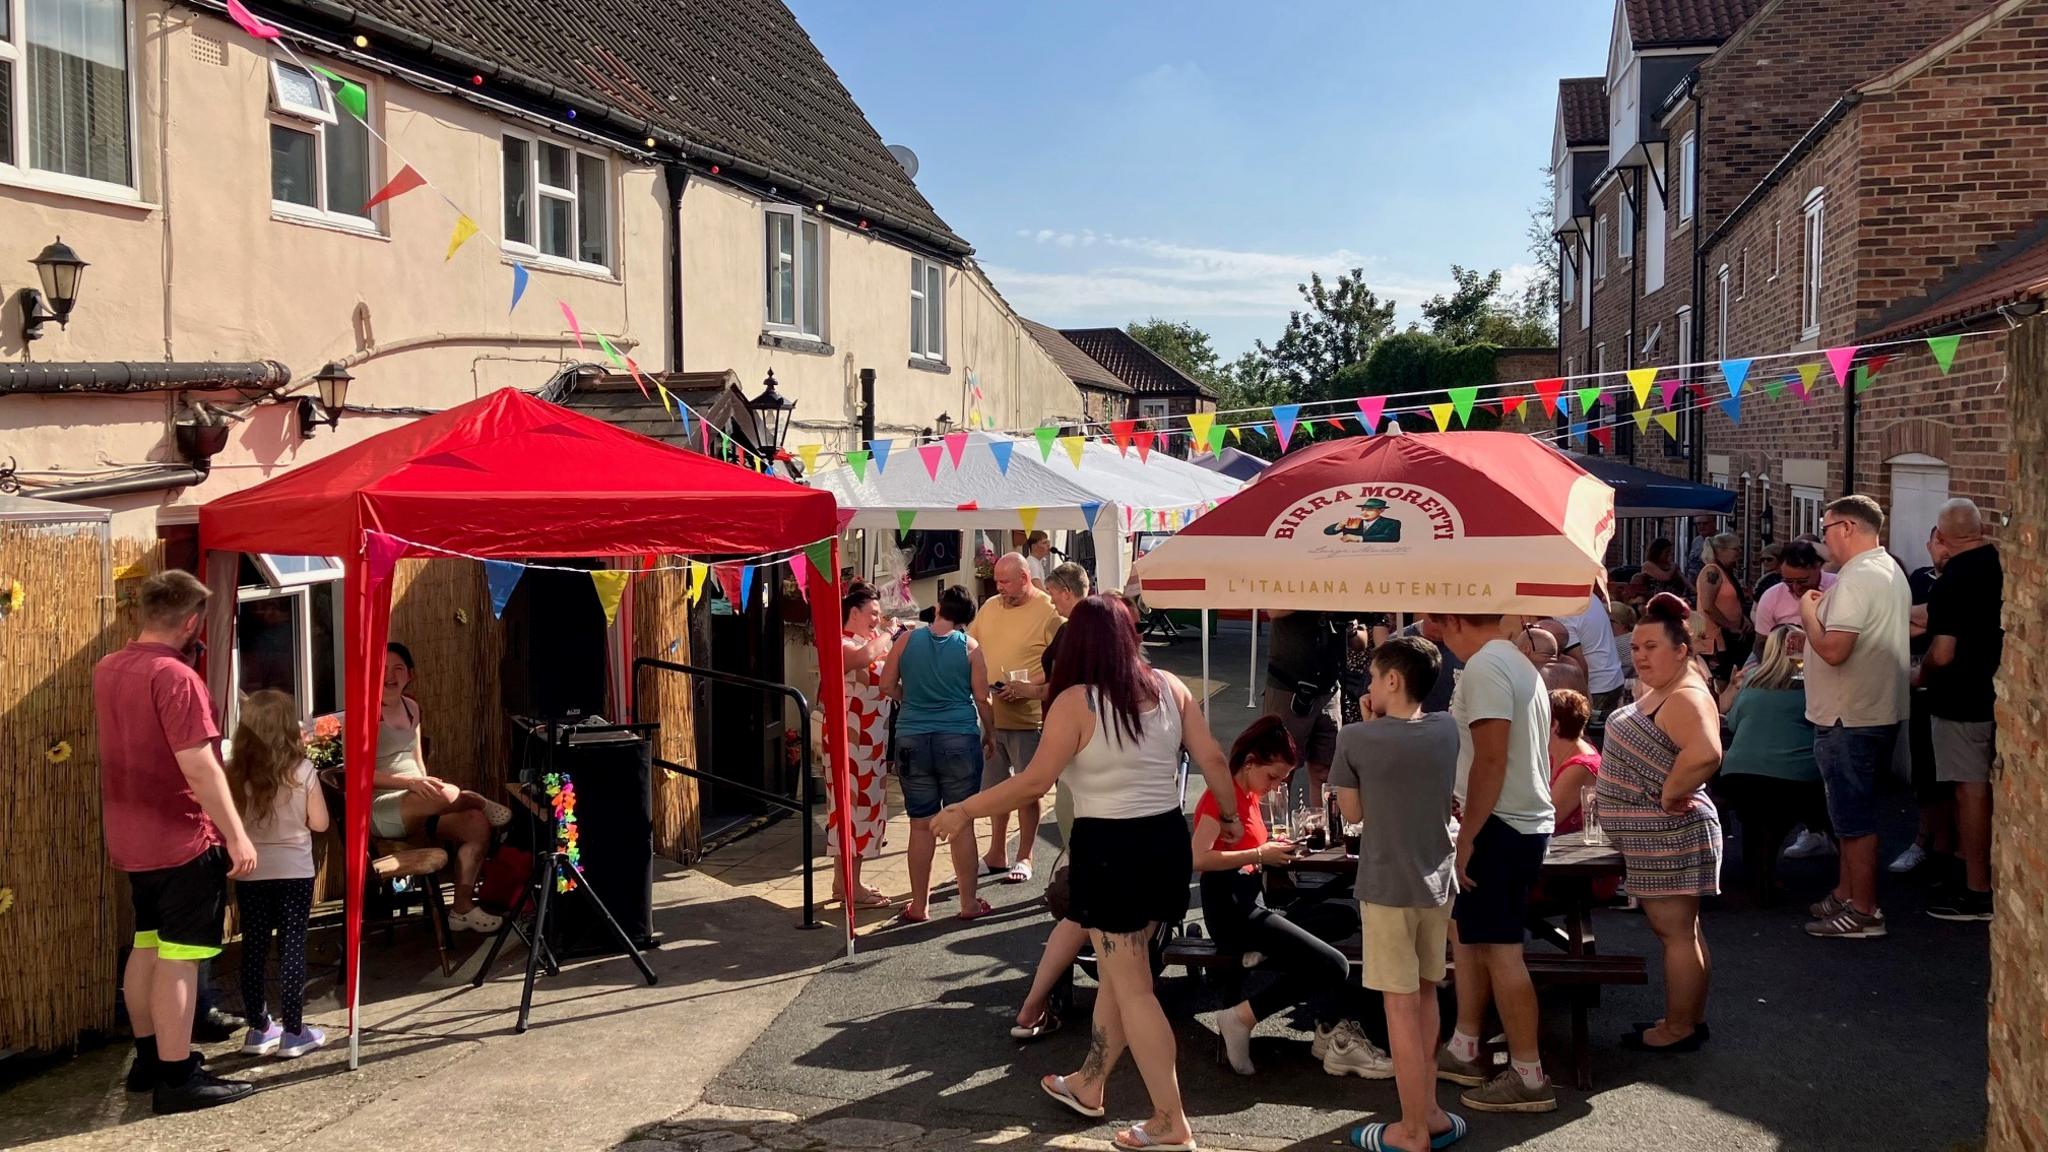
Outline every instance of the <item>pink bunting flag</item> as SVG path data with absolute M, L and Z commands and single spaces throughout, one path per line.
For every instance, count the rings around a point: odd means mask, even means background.
M 944 448 L 955 470 L 959 468 L 964 448 L 968 441 L 968 434 L 964 432 L 951 432 L 944 437 Z
M 226 9 L 229 16 L 245 33 L 255 38 L 269 40 L 278 38 L 282 35 L 279 29 L 266 23 L 257 17 L 239 0 L 226 0 Z
M 1383 396 L 1359 397 L 1357 404 L 1360 413 L 1359 420 L 1365 431 L 1369 434 L 1379 431 L 1387 399 Z
M 841 534 L 845 533 L 857 513 L 857 509 L 841 507 L 836 512 L 836 525 L 837 533 Z
M 426 185 L 426 180 L 408 163 L 382 188 L 375 193 L 365 202 L 363 209 L 365 213 L 377 205 Z
M 1825 356 L 1836 377 L 1839 387 L 1847 388 L 1850 381 L 1853 362 L 1859 349 L 1856 345 L 1825 349 Z
M 582 330 L 575 314 L 566 301 L 558 301 L 558 305 L 566 320 L 580 350 L 588 351 L 588 347 Z
M 1660 397 L 1660 407 L 1667 409 L 1671 408 L 1674 397 L 1680 386 L 1680 382 L 1675 379 L 1665 379 L 1658 384 Z
M 641 372 L 633 358 L 629 356 L 624 358 L 634 381 L 645 398 L 652 399 L 652 395 L 649 391 Z
M 945 452 L 945 447 L 941 444 L 927 444 L 918 446 L 918 452 L 924 463 L 931 479 L 936 480 L 936 475 L 939 463 Z
M 375 587 L 391 578 L 398 560 L 406 551 L 405 543 L 382 532 L 368 531 L 365 535 L 365 562 L 366 576 L 370 586 Z
M 808 588 L 809 566 L 806 556 L 799 551 L 788 558 L 791 571 L 800 591 L 808 597 Z

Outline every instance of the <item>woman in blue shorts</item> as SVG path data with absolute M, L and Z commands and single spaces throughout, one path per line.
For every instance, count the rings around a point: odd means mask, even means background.
M 977 609 L 964 587 L 943 588 L 930 627 L 905 630 L 893 644 L 880 681 L 882 691 L 898 700 L 896 762 L 911 830 L 909 853 L 911 896 L 900 920 L 917 923 L 929 919 L 931 874 L 936 844 L 930 820 L 944 805 L 962 803 L 979 789 L 983 766 L 983 734 L 994 731 L 988 700 L 986 664 L 977 643 L 965 632 Z M 972 829 L 950 843 L 961 905 L 959 919 L 972 920 L 991 911 L 990 905 L 975 894 L 980 868 Z

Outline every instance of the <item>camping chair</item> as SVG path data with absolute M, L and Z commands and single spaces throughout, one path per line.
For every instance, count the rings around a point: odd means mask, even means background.
M 448 949 L 450 930 L 437 876 L 450 865 L 449 853 L 440 846 L 423 847 L 372 836 L 370 842 L 370 865 L 364 892 L 366 925 L 374 918 L 382 918 L 387 942 L 392 936 L 394 919 L 415 904 L 423 908 L 432 931 L 443 977 L 453 972 Z M 320 774 L 320 782 L 335 828 L 346 830 L 342 769 L 330 769 Z

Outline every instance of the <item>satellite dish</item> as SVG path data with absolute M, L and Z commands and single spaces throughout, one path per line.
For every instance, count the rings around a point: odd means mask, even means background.
M 909 147 L 898 144 L 891 144 L 886 146 L 890 153 L 904 169 L 908 177 L 914 180 L 919 170 L 919 161 L 917 156 Z

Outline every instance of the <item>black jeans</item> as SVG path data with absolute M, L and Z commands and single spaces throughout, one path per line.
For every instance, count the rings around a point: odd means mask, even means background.
M 1717 781 L 1717 791 L 1728 800 L 1742 829 L 1743 885 L 1762 900 L 1769 900 L 1781 847 L 1794 826 L 1803 823 L 1816 833 L 1827 828 L 1825 794 L 1820 781 L 1798 781 L 1747 773 L 1721 774 Z
M 1308 1005 L 1316 1022 L 1327 1027 L 1346 1017 L 1356 994 L 1350 979 L 1350 962 L 1341 951 L 1262 903 L 1260 877 L 1236 872 L 1206 873 L 1201 878 L 1204 918 L 1220 948 L 1231 953 L 1258 952 L 1263 957 L 1256 974 L 1274 977 L 1248 998 L 1256 1017 L 1263 1019 L 1296 1004 Z

